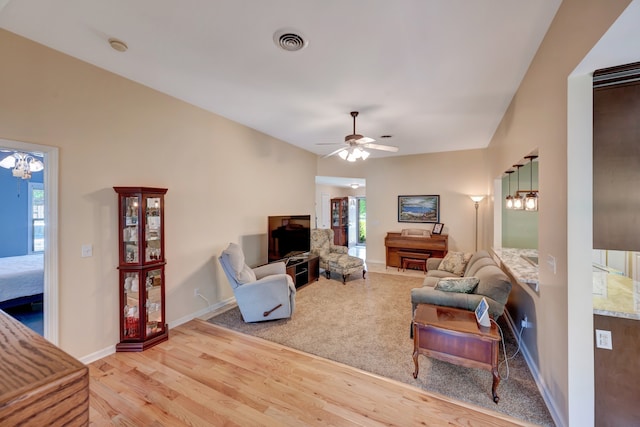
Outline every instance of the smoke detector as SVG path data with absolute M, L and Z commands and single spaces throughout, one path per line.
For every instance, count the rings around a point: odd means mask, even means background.
M 119 52 L 124 52 L 128 50 L 128 46 L 123 41 L 113 38 L 109 38 L 108 42 L 113 49 Z
M 283 50 L 293 52 L 298 51 L 304 49 L 308 45 L 308 41 L 306 41 L 302 35 L 297 31 L 290 29 L 280 29 L 274 33 L 273 40 L 276 45 Z

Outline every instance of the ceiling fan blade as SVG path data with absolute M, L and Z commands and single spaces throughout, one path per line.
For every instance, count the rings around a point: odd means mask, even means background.
M 371 143 L 375 141 L 375 139 L 368 137 L 364 136 L 357 140 L 356 139 L 356 143 L 361 144 L 366 144 Z
M 395 146 L 384 145 L 378 144 L 367 143 L 362 146 L 368 148 L 372 149 L 385 151 L 392 152 L 396 152 L 400 149 L 399 148 Z
M 342 142 L 336 142 L 332 143 L 316 143 L 315 145 L 323 146 L 338 145 L 344 145 L 344 143 Z
M 332 156 L 340 152 L 345 149 L 346 149 L 346 147 L 342 147 L 322 157 L 323 158 L 327 158 Z

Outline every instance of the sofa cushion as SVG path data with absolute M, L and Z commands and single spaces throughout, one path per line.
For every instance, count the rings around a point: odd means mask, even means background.
M 238 244 L 230 243 L 228 247 L 223 252 L 228 258 L 236 279 L 241 284 L 256 281 L 256 276 L 252 269 L 245 264 L 245 258 L 242 250 Z
M 474 276 L 479 278 L 479 283 L 474 293 L 484 295 L 494 300 L 498 303 L 504 306 L 506 304 L 512 285 L 508 277 L 496 264 L 485 266 L 477 270 Z
M 489 253 L 485 250 L 481 250 L 474 253 L 467 264 L 464 276 L 469 276 L 474 275 L 469 273 L 470 268 L 479 260 L 482 260 L 487 258 L 492 259 Z
M 489 258 L 483 258 L 476 260 L 473 264 L 473 265 L 467 267 L 465 274 L 465 276 L 475 276 L 476 272 L 482 268 L 489 265 L 493 266 L 497 265 L 496 264 L 493 259 Z
M 476 277 L 457 277 L 453 278 L 444 278 L 439 280 L 434 289 L 447 292 L 472 293 L 478 284 L 480 280 Z
M 456 252 L 448 252 L 438 267 L 438 271 L 439 270 L 447 271 L 453 274 L 458 276 L 462 276 L 465 270 L 466 266 L 473 254 L 472 253 Z

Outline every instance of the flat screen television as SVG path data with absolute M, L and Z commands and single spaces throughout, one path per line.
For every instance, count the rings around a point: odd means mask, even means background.
M 272 262 L 299 255 L 310 251 L 310 241 L 311 219 L 310 215 L 283 215 L 279 216 L 268 216 L 268 261 Z

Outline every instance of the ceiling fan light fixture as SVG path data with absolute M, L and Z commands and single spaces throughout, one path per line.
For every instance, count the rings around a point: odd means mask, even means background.
M 374 144 L 375 139 L 356 133 L 356 117 L 360 114 L 356 111 L 352 111 L 350 114 L 353 119 L 353 130 L 352 134 L 346 135 L 344 139 L 346 147 L 338 149 L 324 156 L 323 158 L 327 158 L 338 154 L 342 159 L 350 162 L 354 162 L 359 159 L 365 160 L 370 156 L 370 152 L 364 149 L 381 150 L 391 152 L 397 152 L 399 147 L 379 144 Z M 331 144 L 318 144 L 321 145 L 333 145 Z

